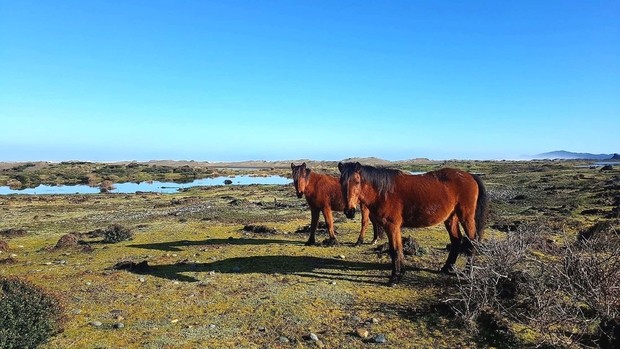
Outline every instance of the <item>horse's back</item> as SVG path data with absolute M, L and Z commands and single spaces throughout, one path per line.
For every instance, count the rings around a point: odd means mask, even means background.
M 326 174 L 320 174 L 314 173 L 315 178 L 310 182 L 313 187 L 313 196 L 311 199 L 314 205 L 318 208 L 322 209 L 328 206 L 333 210 L 339 211 L 344 209 L 345 205 L 338 177 L 333 176 Z
M 400 182 L 395 189 L 394 193 L 398 198 L 402 210 L 403 224 L 410 227 L 423 227 L 443 223 L 459 206 L 475 204 L 477 196 L 477 183 L 471 174 L 461 170 L 449 168 L 444 168 L 421 175 L 409 175 L 401 176 Z

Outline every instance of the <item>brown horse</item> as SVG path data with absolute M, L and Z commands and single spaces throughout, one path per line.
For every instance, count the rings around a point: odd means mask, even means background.
M 311 210 L 311 216 L 310 235 L 306 245 L 316 245 L 315 234 L 318 223 L 319 215 L 322 211 L 328 229 L 329 235 L 328 245 L 334 245 L 337 243 L 334 230 L 332 210 L 343 211 L 345 208 L 345 203 L 339 183 L 338 177 L 316 173 L 307 168 L 305 162 L 297 166 L 291 163 L 293 179 L 297 197 L 300 198 L 305 195 L 308 204 Z M 369 222 L 369 211 L 365 206 L 361 206 L 362 218 L 362 224 L 359 237 L 356 243 L 356 246 L 363 244 L 365 231 Z M 374 237 L 372 243 L 374 245 L 382 233 L 378 225 L 373 222 Z M 357 206 L 356 202 L 353 207 Z
M 452 271 L 463 240 L 470 266 L 473 261 L 473 247 L 471 243 L 474 239 L 480 239 L 485 224 L 488 205 L 485 187 L 478 176 L 456 169 L 446 168 L 420 175 L 408 175 L 399 170 L 378 168 L 370 166 L 364 166 L 358 163 L 339 163 L 341 189 L 347 203 L 344 212 L 348 218 L 354 218 L 355 208 L 358 202 L 369 208 L 371 216 L 387 231 L 392 261 L 392 273 L 389 284 L 394 285 L 401 279 L 404 272 L 404 258 L 402 248 L 401 227 L 425 227 L 435 225 L 443 222 L 450 236 L 451 248 L 447 259 L 441 271 L 446 273 Z M 460 222 L 468 238 L 464 239 L 459 226 Z

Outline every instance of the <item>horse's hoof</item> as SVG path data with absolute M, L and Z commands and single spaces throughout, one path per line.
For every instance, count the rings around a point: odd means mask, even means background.
M 325 240 L 324 240 L 322 244 L 325 246 L 329 247 L 336 246 L 338 243 L 336 239 L 334 238 L 330 238 Z
M 362 245 L 363 244 L 363 240 L 359 239 L 358 239 L 356 243 L 355 242 L 354 247 L 358 247 Z
M 396 287 L 399 281 L 399 279 L 397 278 L 390 278 L 389 283 L 388 281 L 388 286 L 391 287 Z
M 455 272 L 453 265 L 445 265 L 440 269 L 440 273 L 448 275 L 452 275 L 456 273 Z
M 305 246 L 315 246 L 316 244 L 315 240 L 308 240 L 305 244 Z

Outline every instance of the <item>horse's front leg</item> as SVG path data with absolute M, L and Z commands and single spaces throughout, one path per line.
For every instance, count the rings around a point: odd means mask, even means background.
M 388 286 L 395 286 L 402 278 L 405 272 L 403 248 L 400 227 L 400 225 L 388 224 L 383 227 L 387 233 L 389 242 L 390 250 L 390 254 L 392 261 L 392 274 L 389 281 Z
M 328 246 L 333 246 L 337 244 L 333 222 L 333 216 L 331 208 L 327 207 L 323 209 L 323 214 L 326 224 L 328 228 L 329 238 L 324 244 Z
M 361 226 L 360 234 L 356 243 L 355 246 L 359 246 L 363 244 L 365 232 L 367 229 L 369 222 L 369 218 L 370 214 L 368 208 L 362 205 L 360 205 L 360 209 L 362 213 Z M 375 240 L 372 241 L 376 241 L 376 232 L 375 234 Z
M 307 246 L 312 246 L 316 244 L 315 234 L 317 229 L 320 212 L 320 210 L 319 209 L 311 208 L 311 218 L 310 231 L 310 235 L 308 241 L 304 244 Z

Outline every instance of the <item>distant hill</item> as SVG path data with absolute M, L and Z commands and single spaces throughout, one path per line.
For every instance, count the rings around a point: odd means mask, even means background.
M 561 151 L 555 151 L 539 154 L 534 156 L 533 159 L 579 159 L 598 160 L 602 160 L 619 159 L 620 157 L 618 154 L 602 154 L 582 153 L 578 153 L 560 150 Z

